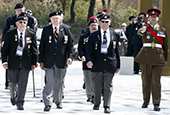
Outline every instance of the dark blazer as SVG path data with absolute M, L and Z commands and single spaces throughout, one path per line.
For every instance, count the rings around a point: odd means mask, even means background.
M 135 29 L 134 31 L 134 24 L 131 24 L 127 26 L 125 34 L 128 40 L 128 45 L 131 45 L 132 40 L 134 33 Z
M 95 32 L 90 34 L 88 44 L 87 42 L 86 51 L 86 58 L 87 62 L 90 61 L 94 62 L 93 63 L 93 66 L 91 70 L 93 72 L 108 72 L 115 73 L 116 69 L 119 68 L 120 68 L 120 63 L 119 46 L 118 42 L 120 38 L 120 36 L 111 28 L 109 28 L 110 32 L 110 44 L 108 48 L 108 53 L 106 54 L 99 53 L 101 52 L 101 34 L 100 29 L 96 31 Z M 116 43 L 115 45 L 113 44 Z
M 13 28 L 16 27 L 15 21 L 16 22 L 17 15 L 15 14 L 16 15 L 12 15 L 8 17 L 6 21 L 6 25 L 4 27 L 2 35 L 2 41 L 4 41 L 5 35 L 8 30 Z M 34 24 L 35 26 L 34 22 L 34 18 L 30 16 L 26 16 L 28 17 L 28 21 L 27 25 L 28 27 L 33 29 L 34 31 Z
M 15 55 L 16 54 L 16 50 L 18 45 L 18 39 L 17 28 L 16 28 L 9 30 L 6 34 L 4 44 L 4 46 L 2 48 L 2 63 L 7 62 L 8 62 L 8 69 L 14 70 L 18 68 L 20 62 L 21 63 L 22 63 L 24 68 L 28 70 L 31 70 L 31 65 L 36 65 L 37 55 L 38 55 L 37 51 L 37 47 L 35 35 L 35 32 L 34 32 L 28 28 L 26 29 L 25 34 L 25 46 L 24 48 L 22 57 Z
M 142 41 L 142 36 L 141 36 L 137 34 L 138 30 L 142 27 L 142 24 L 140 23 L 135 23 L 133 27 L 134 29 L 134 34 L 132 40 L 132 42 L 131 43 L 135 45 L 142 45 L 143 44 Z
M 73 59 L 73 38 L 70 30 L 71 29 L 66 26 L 62 24 L 61 24 L 59 28 L 59 37 L 56 44 L 55 39 L 55 37 L 53 33 L 53 30 L 52 25 L 45 26 L 43 29 L 41 39 L 39 50 L 40 54 L 39 55 L 39 63 L 43 62 L 45 68 L 51 68 L 54 64 L 55 63 L 58 68 L 66 68 L 67 66 L 67 59 L 69 58 Z M 65 37 L 66 36 L 68 36 L 68 40 L 66 42 Z
M 87 32 L 82 34 L 81 35 L 79 39 L 78 49 L 78 53 L 81 59 L 82 56 L 85 56 L 86 52 L 86 45 L 88 41 L 90 33 L 90 31 Z M 84 71 L 85 70 L 90 70 L 90 68 L 88 68 L 86 64 L 87 64 L 87 62 L 83 62 L 83 67 L 82 65 Z

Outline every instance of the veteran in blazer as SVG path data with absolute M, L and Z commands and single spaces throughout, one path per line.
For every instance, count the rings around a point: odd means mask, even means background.
M 28 19 L 26 15 L 26 13 L 22 13 L 17 17 L 16 24 L 17 28 L 12 29 L 7 32 L 5 38 L 4 45 L 2 48 L 2 59 L 3 67 L 6 69 L 8 69 L 9 79 L 9 86 L 11 98 L 11 101 L 12 105 L 17 105 L 17 109 L 19 110 L 23 110 L 24 99 L 27 85 L 28 77 L 30 70 L 34 70 L 35 66 L 36 68 L 37 52 L 37 46 L 34 32 L 28 28 L 26 28 L 27 23 Z
M 89 18 L 88 26 L 89 30 L 89 32 L 83 33 L 80 37 L 78 47 L 78 53 L 82 62 L 83 62 L 82 65 L 83 73 L 85 81 L 85 85 L 86 83 L 85 87 L 87 98 L 87 102 L 95 103 L 94 102 L 94 97 L 92 83 L 91 73 L 91 69 L 87 67 L 86 56 L 85 57 L 86 51 L 86 45 L 88 41 L 90 33 L 94 32 L 94 31 L 98 30 L 98 21 L 96 16 L 93 16 Z
M 42 34 L 39 51 L 40 52 L 39 56 L 39 60 L 40 66 L 42 70 L 45 70 L 46 77 L 47 79 L 44 90 L 43 91 L 43 99 L 45 106 L 44 111 L 50 111 L 52 104 L 52 103 L 50 100 L 51 95 L 54 94 L 53 99 L 58 109 L 62 109 L 63 108 L 62 104 L 63 88 L 64 83 L 63 80 L 65 78 L 67 66 L 72 64 L 73 56 L 73 40 L 71 32 L 69 27 L 62 24 L 60 24 L 60 23 L 62 19 L 60 10 L 53 12 L 49 15 L 52 24 L 44 27 L 42 33 Z
M 166 29 L 159 25 L 158 23 L 159 17 L 159 13 L 160 15 L 161 11 L 157 9 L 150 9 L 148 10 L 150 23 L 151 24 L 145 25 L 140 29 L 139 28 L 138 34 L 142 36 L 143 44 L 143 46 L 138 54 L 135 59 L 136 62 L 140 63 L 142 74 L 142 84 L 143 94 L 143 98 L 144 104 L 143 102 L 142 108 L 147 108 L 149 104 L 150 98 L 150 94 L 152 94 L 152 96 L 154 108 L 155 111 L 160 111 L 160 107 L 159 107 L 161 99 L 161 81 L 160 83 L 162 69 L 165 64 L 166 64 L 168 57 L 168 40 L 167 36 Z
M 103 94 L 104 100 L 104 105 L 103 103 L 105 113 L 110 113 L 110 108 L 111 96 L 113 89 L 112 80 L 115 73 L 118 73 L 120 67 L 120 63 L 119 46 L 118 42 L 120 38 L 120 36 L 111 28 L 109 28 L 110 22 L 111 24 L 110 16 L 108 15 L 104 15 L 104 16 L 100 18 L 99 25 L 100 23 L 100 29 L 90 34 L 88 43 L 87 44 L 86 49 L 86 53 L 87 67 L 91 68 L 93 85 L 94 93 L 94 105 L 93 110 L 98 110 L 101 103 L 101 96 L 102 86 L 102 82 L 104 82 L 104 96 Z
M 17 3 L 14 8 L 15 10 L 15 14 L 8 17 L 6 21 L 6 23 L 3 30 L 1 42 L 2 42 L 2 46 L 1 44 L 2 47 L 4 43 L 5 36 L 8 30 L 12 29 L 16 27 L 16 23 L 15 25 L 18 16 L 23 12 L 25 11 L 25 7 L 24 7 L 23 3 Z M 34 19 L 30 16 L 28 16 L 27 28 L 28 27 L 34 29 Z M 6 76 L 5 89 L 8 89 L 8 68 L 6 71 Z

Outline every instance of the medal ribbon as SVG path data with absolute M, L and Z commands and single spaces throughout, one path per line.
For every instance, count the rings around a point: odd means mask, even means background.
M 59 35 L 57 29 L 57 27 L 55 27 L 55 33 L 54 31 L 55 38 L 55 42 L 57 42 L 58 36 Z
M 152 30 L 151 30 L 149 25 L 145 25 L 147 29 L 151 34 L 151 35 L 157 39 L 161 44 L 162 45 L 163 45 L 163 41 L 161 37 L 156 35 L 158 34 L 154 31 Z

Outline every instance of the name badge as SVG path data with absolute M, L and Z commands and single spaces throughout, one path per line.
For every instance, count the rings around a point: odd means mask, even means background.
M 105 44 L 101 44 L 101 53 L 107 53 L 107 45 Z
M 23 54 L 23 47 L 17 46 L 16 55 L 18 56 L 22 56 Z

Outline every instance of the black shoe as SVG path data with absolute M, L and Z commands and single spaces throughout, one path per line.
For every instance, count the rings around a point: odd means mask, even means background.
M 91 98 L 89 98 L 88 97 L 87 102 L 91 102 Z
M 16 98 L 11 99 L 13 98 L 9 99 L 11 100 L 11 103 L 13 106 L 16 105 Z
M 85 89 L 85 82 L 83 85 L 83 89 Z
M 99 110 L 99 105 L 94 105 L 93 110 Z
M 154 105 L 154 111 L 160 111 L 160 107 L 158 105 Z
M 46 112 L 51 110 L 51 106 L 50 105 L 46 105 L 48 106 L 45 106 L 44 111 L 46 111 Z
M 139 74 L 139 72 L 135 72 L 132 74 Z
M 17 109 L 20 110 L 24 110 L 23 106 L 21 105 L 17 105 Z
M 147 103 L 143 103 L 142 108 L 147 108 L 149 104 Z
M 94 96 L 92 96 L 91 101 L 91 103 L 95 104 L 94 103 Z
M 5 86 L 5 89 L 9 89 L 9 86 Z
M 62 109 L 63 107 L 61 102 L 60 101 L 57 105 L 58 110 L 59 109 Z
M 109 107 L 105 107 L 104 109 L 104 113 L 110 113 L 110 108 Z

